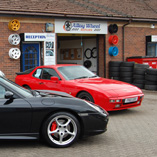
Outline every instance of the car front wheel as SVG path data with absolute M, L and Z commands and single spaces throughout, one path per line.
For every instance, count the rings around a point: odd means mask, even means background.
M 77 97 L 81 99 L 83 99 L 89 101 L 94 102 L 94 101 L 93 97 L 88 93 L 86 92 L 82 92 L 80 93 L 79 93 Z
M 73 115 L 67 112 L 58 112 L 49 117 L 45 122 L 43 126 L 43 131 L 42 129 L 43 136 L 48 143 L 53 147 L 61 147 L 59 148 L 67 147 L 74 143 L 78 138 L 80 133 L 80 125 L 76 117 Z

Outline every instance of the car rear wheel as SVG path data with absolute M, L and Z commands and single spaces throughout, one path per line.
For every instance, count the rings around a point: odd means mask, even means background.
M 28 85 L 24 85 L 23 87 L 29 90 L 31 90 L 31 89 Z
M 53 147 L 57 147 L 61 148 L 70 146 L 72 144 L 78 139 L 80 132 L 80 125 L 76 117 L 73 115 L 67 112 L 58 112 L 49 117 L 45 122 L 42 129 L 43 136 L 48 143 Z
M 80 93 L 79 93 L 77 97 L 88 101 L 94 102 L 94 101 L 93 97 L 88 93 L 86 92 L 82 92 Z

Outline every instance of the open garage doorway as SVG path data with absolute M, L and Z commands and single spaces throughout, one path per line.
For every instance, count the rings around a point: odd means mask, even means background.
M 83 65 L 91 71 L 97 74 L 97 36 L 95 35 L 90 35 L 72 34 L 74 35 L 66 34 L 58 34 L 57 37 L 58 42 L 57 43 L 58 47 L 57 54 L 57 64 L 78 64 Z

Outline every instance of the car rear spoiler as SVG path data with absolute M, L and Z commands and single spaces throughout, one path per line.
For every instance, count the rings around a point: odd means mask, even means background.
M 15 74 L 19 75 L 23 75 L 31 73 L 35 68 L 30 68 L 32 69 L 29 69 L 25 71 L 21 72 L 18 72 Z

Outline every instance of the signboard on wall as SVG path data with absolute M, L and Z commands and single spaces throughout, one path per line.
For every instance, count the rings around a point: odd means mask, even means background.
M 39 41 L 39 42 L 43 41 L 44 43 L 44 65 L 55 65 L 56 63 L 56 59 L 55 44 L 55 33 L 25 33 L 24 36 L 24 41 Z
M 55 33 L 73 33 L 78 34 L 76 33 L 83 34 L 107 34 L 107 22 L 97 21 L 91 21 L 75 20 L 68 20 L 56 19 L 55 22 Z
M 44 65 L 55 65 L 56 64 L 55 55 L 54 47 L 55 41 L 51 40 L 48 41 L 48 40 L 44 42 L 45 47 L 44 45 L 45 49 L 44 58 Z
M 151 38 L 152 43 L 153 42 L 157 42 L 157 35 L 152 35 Z
M 68 49 L 61 49 L 60 52 L 60 59 L 63 60 L 82 60 L 82 48 L 70 48 Z

